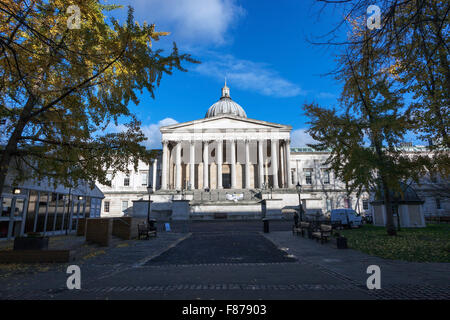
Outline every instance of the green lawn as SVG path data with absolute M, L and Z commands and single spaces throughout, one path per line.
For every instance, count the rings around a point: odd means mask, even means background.
M 348 246 L 353 249 L 359 250 L 368 254 L 388 259 L 422 262 L 450 262 L 450 224 L 428 224 L 426 228 L 404 228 L 396 234 L 398 236 L 387 236 L 385 227 L 377 227 L 370 225 L 364 225 L 362 228 L 349 230 L 338 230 L 338 232 L 347 238 Z

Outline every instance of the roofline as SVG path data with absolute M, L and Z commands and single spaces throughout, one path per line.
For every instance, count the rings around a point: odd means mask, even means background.
M 193 124 L 212 121 L 215 120 L 222 118 L 228 118 L 245 122 L 250 122 L 259 124 L 263 124 L 272 126 L 281 127 L 281 129 L 285 129 L 292 130 L 292 126 L 288 125 L 286 125 L 260 120 L 248 118 L 245 118 L 237 116 L 226 114 L 222 115 L 220 115 L 213 117 L 199 119 L 175 124 L 171 125 L 165 126 L 160 127 L 160 130 L 163 134 L 163 131 L 170 129 L 174 129 L 178 127 Z

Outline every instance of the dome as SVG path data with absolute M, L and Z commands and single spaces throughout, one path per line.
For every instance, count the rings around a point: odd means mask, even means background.
M 219 101 L 213 104 L 208 110 L 206 114 L 205 118 L 215 117 L 221 115 L 227 115 L 227 114 L 236 116 L 244 118 L 248 118 L 246 114 L 242 107 L 231 99 L 230 95 L 230 91 L 225 82 L 225 86 L 222 89 L 222 95 Z

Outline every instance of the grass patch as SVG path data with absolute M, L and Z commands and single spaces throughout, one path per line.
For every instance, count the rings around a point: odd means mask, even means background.
M 372 255 L 387 259 L 391 259 L 418 262 L 450 262 L 450 224 L 427 224 L 427 228 L 404 228 L 397 232 L 397 236 L 388 236 L 385 227 L 378 227 L 370 225 L 365 225 L 361 228 L 348 230 L 339 230 L 338 232 L 347 238 L 348 246 L 353 249 Z

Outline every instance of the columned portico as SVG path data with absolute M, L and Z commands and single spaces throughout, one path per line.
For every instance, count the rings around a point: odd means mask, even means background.
M 271 157 L 272 155 L 271 162 L 271 172 L 273 179 L 273 183 L 272 187 L 275 189 L 279 188 L 278 179 L 278 165 L 277 146 L 277 141 L 275 140 L 271 140 Z
M 231 188 L 234 189 L 236 188 L 236 143 L 235 139 L 230 141 L 231 145 L 230 147 L 231 151 Z
M 189 184 L 191 189 L 195 189 L 195 140 L 191 140 L 190 143 L 190 152 L 189 171 Z
M 249 145 L 250 141 L 247 139 L 244 141 L 245 145 L 245 187 L 246 189 L 250 189 L 250 156 Z
M 290 156 L 291 158 L 290 151 L 290 139 L 286 140 L 284 145 L 285 147 L 285 155 L 286 165 L 285 164 L 286 171 L 286 176 L 287 186 L 288 188 L 292 188 L 293 187 L 291 175 Z
M 161 180 L 162 180 L 161 184 L 162 184 L 161 188 L 164 190 L 168 189 L 168 183 L 167 179 L 168 169 L 168 141 L 164 141 L 163 139 L 163 150 L 162 163 L 162 167 Z
M 263 188 L 264 178 L 264 167 L 263 148 L 263 142 L 262 140 L 258 140 L 258 160 L 257 158 L 258 164 L 258 186 L 259 188 Z
M 290 152 L 290 126 L 252 119 L 248 119 L 243 109 L 231 99 L 229 89 L 225 86 L 222 91 L 222 98 L 208 110 L 205 118 L 198 120 L 161 127 L 163 146 L 161 182 L 161 189 L 165 190 L 170 189 L 180 190 L 188 186 L 191 190 L 200 189 L 220 189 L 227 188 L 236 189 L 292 187 L 289 162 Z
M 156 187 L 157 179 L 156 181 L 157 173 L 157 159 L 155 159 L 153 160 L 152 169 L 153 169 L 152 176 L 152 191 L 154 192 L 156 191 Z
M 203 189 L 205 189 L 209 188 L 209 167 L 208 163 L 209 151 L 209 143 L 208 141 L 204 141 L 203 144 Z
M 223 143 L 221 139 L 220 138 L 217 142 L 217 188 L 219 189 L 223 189 L 222 179 L 223 153 Z

